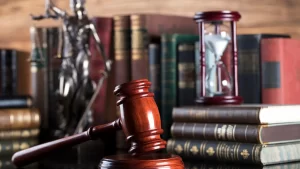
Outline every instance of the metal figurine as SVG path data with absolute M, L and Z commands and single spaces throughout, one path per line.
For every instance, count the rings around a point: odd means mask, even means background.
M 53 19 L 62 19 L 63 41 L 60 52 L 63 55 L 58 57 L 62 59 L 61 69 L 59 76 L 59 89 L 57 89 L 57 96 L 59 100 L 57 113 L 61 114 L 64 119 L 64 123 L 59 126 L 61 128 L 66 136 L 80 133 L 88 127 L 89 121 L 91 118 L 91 107 L 101 87 L 104 80 L 108 75 L 111 69 L 111 65 L 112 61 L 107 58 L 104 51 L 100 38 L 97 33 L 94 25 L 90 21 L 87 15 L 84 7 L 85 1 L 83 0 L 70 0 L 70 6 L 74 14 L 75 15 L 70 15 L 65 11 L 55 6 L 51 0 L 46 0 L 46 10 L 44 15 L 36 16 L 32 16 L 32 20 Z M 91 55 L 89 51 L 89 39 L 91 35 L 95 40 L 97 49 L 105 63 L 105 67 L 102 72 L 102 76 L 97 84 L 93 83 L 89 76 L 89 59 Z

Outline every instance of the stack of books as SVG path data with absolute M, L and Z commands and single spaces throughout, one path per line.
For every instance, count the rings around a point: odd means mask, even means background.
M 262 166 L 277 165 L 300 161 L 300 105 L 245 105 L 225 106 L 174 107 L 172 113 L 173 121 L 171 129 L 171 137 L 167 142 L 167 152 L 176 154 L 182 157 L 184 161 L 206 161 L 232 163 Z
M 0 49 L 0 63 L 1 67 L 0 76 L 1 81 L 0 86 L 0 168 L 12 168 L 11 158 L 14 153 L 18 151 L 26 149 L 32 146 L 37 145 L 39 141 L 40 125 L 40 111 L 33 106 L 33 100 L 29 90 L 28 80 L 25 79 L 28 78 L 28 74 L 25 72 L 29 72 L 29 67 L 26 68 L 25 64 L 25 60 L 27 55 L 22 55 L 20 51 L 15 50 L 11 49 Z

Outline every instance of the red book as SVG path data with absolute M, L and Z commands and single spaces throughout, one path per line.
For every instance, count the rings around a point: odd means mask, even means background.
M 299 55 L 300 51 L 300 40 L 283 38 L 273 38 L 271 39 L 262 39 L 261 43 L 262 75 L 262 102 L 265 104 L 300 104 L 300 99 L 299 97 L 300 93 L 300 59 Z
M 113 54 L 112 53 L 112 41 L 113 23 L 113 19 L 109 17 L 94 17 L 96 18 L 92 18 L 92 22 L 95 26 L 97 32 L 104 47 L 104 51 L 107 57 L 112 59 Z M 107 86 L 108 80 L 106 79 L 103 83 L 102 87 L 92 107 L 93 113 L 94 122 L 95 124 L 99 124 L 106 123 L 107 118 L 105 114 L 106 107 L 107 103 Z M 97 84 L 101 76 L 101 70 L 104 70 L 104 62 L 102 59 L 102 57 L 98 51 L 96 47 L 96 44 L 94 39 L 92 35 L 91 34 L 90 45 L 91 58 L 90 61 L 90 76 L 93 81 Z

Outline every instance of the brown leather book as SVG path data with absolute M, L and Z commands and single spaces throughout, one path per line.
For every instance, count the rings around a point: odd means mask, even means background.
M 286 163 L 291 162 L 296 162 L 300 160 L 300 142 L 296 142 L 288 143 L 267 145 L 248 143 L 244 143 L 224 141 L 208 141 L 204 140 L 184 139 L 169 139 L 167 142 L 167 152 L 173 154 L 178 155 L 185 160 L 192 160 L 203 161 L 201 160 L 216 162 L 222 162 L 229 163 L 261 165 L 262 166 L 274 164 Z
M 114 19 L 114 61 L 115 59 L 114 65 L 116 76 L 115 82 L 116 84 L 117 85 L 128 82 L 131 80 L 130 62 L 131 56 L 130 47 L 131 43 L 130 30 L 130 16 L 125 15 L 123 16 L 115 16 Z
M 18 95 L 31 95 L 31 83 L 30 78 L 31 80 L 30 63 L 29 61 L 30 57 L 30 53 L 25 51 L 18 51 L 17 54 L 18 58 L 17 56 L 17 91 Z
M 266 144 L 273 144 L 289 142 L 295 142 L 300 140 L 300 123 L 284 124 L 260 125 L 233 124 L 206 123 L 184 123 L 176 122 L 172 124 L 171 130 L 172 138 L 193 139 L 207 140 L 222 141 L 229 141 L 249 143 Z
M 300 49 L 300 40 L 295 39 L 281 38 L 273 38 L 271 39 L 262 39 L 261 44 L 261 56 L 262 64 L 261 62 L 262 70 L 261 74 L 262 82 L 262 103 L 267 104 L 299 104 L 300 102 L 299 96 L 300 92 L 300 59 L 299 55 Z
M 93 19 L 92 17 L 92 22 L 95 26 L 98 34 L 103 45 L 105 54 L 110 59 L 114 58 L 113 57 L 112 49 L 113 27 L 113 18 L 109 17 L 94 17 Z M 93 117 L 94 125 L 103 124 L 108 122 L 109 120 L 106 116 L 105 112 L 106 108 L 106 104 L 108 103 L 107 99 L 111 98 L 113 96 L 106 96 L 113 91 L 108 91 L 107 89 L 108 83 L 108 79 L 105 79 L 105 80 L 102 85 L 102 87 L 98 94 L 92 107 L 93 111 Z M 105 69 L 104 64 L 105 64 L 102 58 L 102 57 L 97 49 L 95 39 L 91 35 L 90 42 L 90 50 L 91 54 L 90 65 L 90 76 L 93 81 L 97 84 L 99 80 L 102 76 L 102 71 Z
M 173 108 L 172 117 L 174 122 L 184 122 L 207 123 L 221 123 L 244 124 L 265 124 L 288 123 L 295 123 L 300 122 L 300 118 L 299 113 L 300 109 L 300 105 L 255 105 L 253 104 L 249 105 L 245 104 L 243 105 L 216 106 L 205 106 L 201 107 L 201 106 L 196 107 L 192 106 L 188 107 L 177 107 Z
M 26 129 L 10 130 L 1 130 L 0 133 L 0 140 L 5 140 L 22 139 L 34 138 L 38 137 L 39 133 L 40 133 L 40 129 L 38 128 L 35 128 L 31 129 Z
M 130 20 L 130 16 L 128 15 L 119 15 L 114 17 L 114 61 L 113 65 L 115 77 L 115 85 L 113 86 L 119 85 L 123 83 L 129 82 L 131 79 L 131 62 L 130 64 L 131 57 L 130 44 L 131 46 Z M 129 147 L 124 140 L 126 140 L 125 136 L 123 132 L 124 131 L 117 131 L 116 134 L 116 148 L 117 148 L 119 152 L 125 152 L 127 151 Z M 116 105 L 115 108 L 116 116 L 120 117 L 119 109 Z M 117 101 L 115 97 L 115 102 Z M 113 94 L 112 92 L 111 95 Z
M 40 127 L 41 120 L 40 116 L 40 112 L 35 108 L 21 108 L 17 109 L 1 109 L 0 112 L 0 130 L 20 129 L 23 129 L 36 128 Z
M 149 78 L 149 67 L 148 48 L 150 43 L 153 42 L 159 41 L 161 34 L 166 33 L 172 34 L 175 33 L 185 33 L 198 35 L 198 28 L 195 24 L 193 18 L 181 16 L 172 15 L 152 14 L 136 14 L 130 16 L 131 26 L 131 64 L 132 80 L 135 80 L 143 78 Z

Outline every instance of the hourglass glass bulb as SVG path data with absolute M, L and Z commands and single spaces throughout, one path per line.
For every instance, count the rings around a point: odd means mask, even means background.
M 209 34 L 205 36 L 205 44 L 208 51 L 207 53 L 211 53 L 214 55 L 208 55 L 208 59 L 209 63 L 207 64 L 209 68 L 207 73 L 206 80 L 206 91 L 207 89 L 209 95 L 211 96 L 224 95 L 230 92 L 231 90 L 231 77 L 226 67 L 222 61 L 221 62 L 221 58 L 230 40 L 230 38 L 223 33 L 224 34 Z

